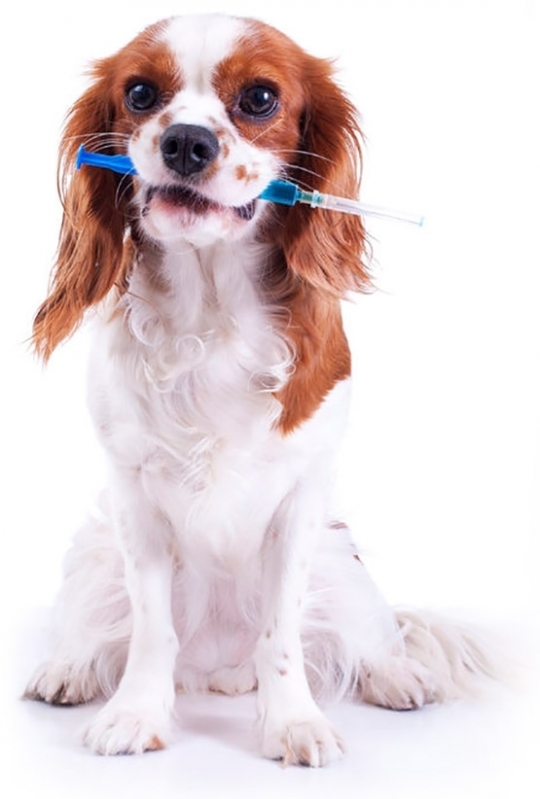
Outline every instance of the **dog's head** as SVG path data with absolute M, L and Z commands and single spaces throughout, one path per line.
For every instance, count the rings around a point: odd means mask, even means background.
M 281 208 L 256 198 L 272 179 L 287 178 L 307 188 L 355 198 L 359 190 L 360 135 L 354 108 L 334 80 L 329 62 L 310 56 L 277 30 L 253 20 L 215 15 L 173 18 L 150 27 L 118 53 L 93 65 L 91 86 L 74 105 L 67 122 L 61 148 L 61 168 L 65 210 L 52 292 L 36 316 L 35 345 L 45 357 L 76 327 L 86 308 L 102 300 L 114 285 L 124 287 L 137 249 L 149 240 L 163 250 L 177 248 L 180 239 L 202 247 L 222 239 L 239 240 L 250 237 L 274 242 L 283 262 L 296 277 L 335 295 L 367 285 L 367 275 L 361 260 L 365 236 L 360 219 L 301 207 Z M 108 154 L 129 153 L 139 175 L 130 178 L 87 166 L 73 173 L 79 145 Z

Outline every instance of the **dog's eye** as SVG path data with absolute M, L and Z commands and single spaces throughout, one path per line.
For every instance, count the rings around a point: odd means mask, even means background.
M 138 113 L 149 111 L 157 105 L 159 97 L 157 88 L 151 83 L 142 81 L 133 84 L 128 87 L 125 94 L 125 102 L 128 109 L 133 112 Z
M 274 89 L 264 85 L 254 85 L 244 89 L 240 96 L 238 104 L 239 109 L 245 114 L 249 116 L 264 119 L 271 117 L 278 110 L 278 96 Z

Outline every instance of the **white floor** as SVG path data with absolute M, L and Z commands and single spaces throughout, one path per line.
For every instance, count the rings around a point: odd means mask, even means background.
M 80 730 L 96 711 L 95 706 L 59 708 L 17 699 L 41 649 L 45 613 L 29 610 L 10 621 L 17 669 L 4 680 L 1 713 L 3 735 L 0 781 L 2 797 L 24 797 L 85 799 L 207 797 L 323 797 L 378 799 L 464 799 L 537 796 L 539 784 L 536 766 L 538 746 L 538 696 L 531 689 L 518 691 L 493 686 L 482 699 L 426 708 L 420 711 L 399 713 L 348 703 L 329 709 L 330 717 L 346 738 L 349 750 L 343 761 L 321 770 L 281 766 L 258 757 L 254 695 L 237 698 L 210 696 L 178 697 L 178 725 L 175 743 L 165 751 L 133 757 L 104 758 L 92 755 L 80 745 Z

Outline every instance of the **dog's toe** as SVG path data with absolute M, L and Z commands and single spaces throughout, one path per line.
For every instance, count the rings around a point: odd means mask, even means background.
M 266 729 L 263 742 L 263 755 L 271 759 L 282 760 L 284 766 L 293 765 L 303 765 L 313 767 L 320 767 L 341 758 L 345 749 L 342 739 L 322 714 L 309 719 L 290 721 L 280 726 L 274 725 Z

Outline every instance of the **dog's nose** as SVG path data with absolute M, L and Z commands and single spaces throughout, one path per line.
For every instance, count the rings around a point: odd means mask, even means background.
M 182 176 L 187 176 L 201 172 L 216 158 L 219 152 L 219 142 L 213 132 L 201 126 L 186 124 L 177 124 L 169 127 L 163 134 L 160 141 L 160 147 L 163 159 L 166 165 Z

